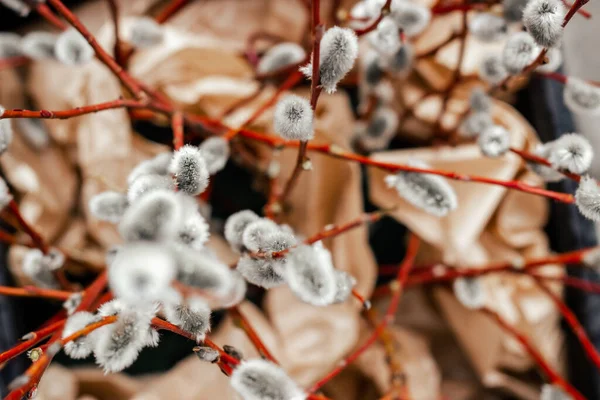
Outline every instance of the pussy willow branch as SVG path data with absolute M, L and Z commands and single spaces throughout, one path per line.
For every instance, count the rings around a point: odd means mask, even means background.
M 523 160 L 543 165 L 554 169 L 570 179 L 576 182 L 580 182 L 581 176 L 577 174 L 562 170 L 554 168 L 550 162 L 544 158 L 528 152 L 511 147 L 509 150 L 514 153 L 520 156 Z
M 355 30 L 356 35 L 360 37 L 373 31 L 376 29 L 385 16 L 389 15 L 391 10 L 391 6 L 392 0 L 387 0 L 381 9 L 379 16 L 368 26 L 362 29 Z
M 58 18 L 50 9 L 45 2 L 36 2 L 35 7 L 36 12 L 52 25 L 58 29 L 62 31 L 67 28 L 63 21 Z
M 156 22 L 160 24 L 165 23 L 169 19 L 175 14 L 187 5 L 191 0 L 172 0 L 155 18 Z
M 28 338 L 15 346 L 0 354 L 0 365 L 8 361 L 30 349 L 43 340 L 57 331 L 62 330 L 62 329 L 66 321 L 64 318 L 53 323 L 41 328 L 34 332 L 31 332 L 25 335 Z
M 123 50 L 121 41 L 119 21 L 120 19 L 119 5 L 117 4 L 117 0 L 105 0 L 107 3 L 113 24 L 114 44 L 114 50 L 113 50 L 115 61 L 116 59 L 117 64 L 125 69 L 126 61 L 123 56 Z
M 249 339 L 253 344 L 260 356 L 269 360 L 276 364 L 280 364 L 268 349 L 257 333 L 253 327 L 251 323 L 242 312 L 238 306 L 234 306 L 228 310 L 231 315 L 237 322 L 238 326 L 244 331 Z
M 72 292 L 49 289 L 40 288 L 35 286 L 25 286 L 21 288 L 10 287 L 4 286 L 0 286 L 0 295 L 18 297 L 30 297 L 43 298 L 47 299 L 65 301 L 73 294 Z
M 529 342 L 528 338 L 519 332 L 511 325 L 506 321 L 497 313 L 493 310 L 484 308 L 481 311 L 492 318 L 504 331 L 508 333 L 521 343 L 524 348 L 542 370 L 549 380 L 550 382 L 559 386 L 575 400 L 586 400 L 584 396 L 582 395 L 553 369 L 543 357 L 541 353 Z
M 324 385 L 340 373 L 350 364 L 356 360 L 361 355 L 376 341 L 388 324 L 392 323 L 403 291 L 404 286 L 407 280 L 418 250 L 420 242 L 419 238 L 411 233 L 409 240 L 405 256 L 399 268 L 397 276 L 395 280 L 394 292 L 384 316 L 373 333 L 362 345 L 349 355 L 336 367 L 309 389 L 309 393 L 314 393 Z
M 175 151 L 179 150 L 184 144 L 184 119 L 182 111 L 176 111 L 173 115 L 172 120 L 173 142 L 173 146 Z

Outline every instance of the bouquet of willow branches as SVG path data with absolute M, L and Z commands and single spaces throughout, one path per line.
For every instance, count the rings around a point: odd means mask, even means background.
M 37 297 L 64 302 L 62 311 L 0 355 L 0 366 L 26 352 L 31 361 L 29 368 L 9 384 L 8 400 L 32 397 L 53 358 L 61 351 L 75 360 L 92 356 L 105 373 L 118 373 L 133 365 L 143 348 L 160 346 L 160 331 L 169 331 L 188 339 L 197 358 L 221 370 L 238 398 L 282 400 L 341 398 L 328 391 L 329 384 L 375 346 L 384 345 L 387 375 L 380 398 L 426 400 L 414 387 L 396 345 L 392 330 L 405 286 L 451 283 L 453 297 L 461 307 L 493 321 L 539 367 L 542 384 L 532 391 L 518 393 L 522 398 L 585 399 L 539 347 L 543 338 L 531 338 L 518 329 L 491 298 L 483 277 L 510 273 L 532 281 L 563 316 L 595 366 L 600 369 L 600 354 L 549 280 L 589 291 L 599 291 L 593 283 L 542 273 L 543 266 L 569 264 L 600 265 L 600 253 L 596 247 L 553 255 L 508 258 L 480 265 L 466 253 L 435 260 L 433 264 L 415 268 L 420 246 L 440 244 L 421 232 L 421 224 L 438 224 L 458 210 L 472 188 L 482 184 L 575 206 L 586 218 L 600 222 L 600 191 L 597 180 L 587 174 L 594 152 L 587 139 L 576 133 L 566 133 L 554 141 L 527 147 L 515 145 L 515 134 L 498 113 L 498 104 L 534 74 L 564 83 L 564 103 L 573 113 L 600 113 L 600 85 L 560 73 L 562 33 L 576 14 L 589 18 L 582 0 L 569 4 L 560 0 L 441 0 L 430 4 L 407 0 L 364 0 L 350 4 L 339 1 L 289 0 L 308 14 L 301 42 L 290 42 L 264 30 L 251 35 L 238 58 L 250 65 L 257 87 L 228 105 L 219 115 L 187 107 L 154 82 L 144 82 L 130 68 L 137 53 L 162 47 L 173 33 L 164 25 L 195 2 L 175 0 L 151 15 L 138 15 L 122 30 L 122 4 L 108 0 L 114 45 L 108 47 L 60 0 L 0 0 L 2 6 L 22 16 L 37 12 L 52 28 L 25 34 L 0 33 L 0 68 L 7 70 L 33 65 L 67 65 L 72 72 L 98 63 L 120 82 L 121 97 L 61 110 L 0 109 L 0 157 L 11 157 L 16 138 L 42 155 L 54 139 L 37 120 L 89 117 L 93 119 L 117 109 L 125 109 L 130 120 L 147 120 L 170 127 L 171 148 L 117 172 L 127 186 L 95 193 L 84 206 L 92 219 L 114 225 L 120 242 L 104 250 L 104 262 L 91 284 L 83 287 L 66 272 L 70 264 L 78 264 L 77 257 L 44 237 L 17 199 L 28 185 L 13 178 L 25 176 L 2 165 L 8 182 L 0 180 L 0 203 L 4 225 L 0 240 L 15 247 L 26 247 L 18 266 L 30 284 L 20 287 L 0 287 L 0 295 Z M 256 287 L 269 291 L 288 291 L 315 315 L 344 303 L 371 324 L 366 335 L 340 358 L 329 360 L 330 371 L 300 382 L 278 360 L 241 306 Z M 368 167 L 373 200 L 380 208 L 334 224 L 326 224 L 308 235 L 287 218 L 304 202 L 314 205 L 298 185 L 324 178 L 321 157 Z M 353 276 L 341 264 L 353 256 L 349 245 L 345 254 L 332 255 L 331 243 L 390 214 L 411 229 L 402 262 L 391 269 L 394 278 L 373 290 L 374 280 L 361 286 L 364 276 Z M 534 180 L 502 179 L 434 167 L 436 155 L 426 160 L 412 155 L 396 163 L 378 153 L 395 146 L 398 139 L 425 130 L 431 133 L 428 143 L 451 148 L 475 142 L 478 155 L 502 161 L 518 159 Z M 221 224 L 207 212 L 215 180 L 231 162 L 261 176 L 266 202 L 260 213 L 247 209 L 234 210 Z M 359 109 L 344 143 L 321 140 L 318 106 L 336 93 L 357 86 Z M 246 357 L 236 344 L 211 341 L 211 315 L 223 310 L 235 320 L 255 348 L 257 357 Z M 443 86 L 422 83 L 438 53 L 453 42 L 457 53 L 445 72 Z M 437 21 L 453 15 L 460 28 L 424 51 L 425 38 L 443 29 Z M 469 77 L 463 72 L 474 41 L 487 48 Z M 574 180 L 579 184 L 575 195 L 545 189 L 544 182 Z M 223 237 L 235 262 L 226 261 L 208 243 L 210 237 Z M 241 118 L 228 118 L 254 101 L 260 103 Z M 222 387 L 218 398 L 230 398 L 229 388 Z M 309 222 L 316 214 L 308 210 L 300 217 Z M 305 90 L 291 93 L 293 87 L 305 85 Z M 298 308 L 291 307 L 285 312 L 293 317 Z M 268 116 L 266 130 L 258 122 Z M 416 128 L 411 119 L 427 123 Z M 270 46 L 258 49 L 262 39 Z

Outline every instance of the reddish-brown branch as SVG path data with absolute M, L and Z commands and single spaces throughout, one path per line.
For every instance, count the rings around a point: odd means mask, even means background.
M 91 33 L 81 22 L 78 17 L 74 14 L 63 4 L 61 0 L 47 0 L 55 9 L 58 13 L 64 17 L 74 28 L 78 30 L 93 48 L 99 60 L 106 65 L 131 93 L 139 100 L 146 98 L 146 94 L 140 85 L 103 49 Z
M 23 217 L 15 200 L 13 198 L 8 205 L 8 208 L 17 220 L 24 232 L 28 234 L 36 246 L 38 248 L 45 254 L 47 253 L 48 247 L 41 236 Z
M 19 109 L 5 110 L 0 119 L 13 118 L 25 118 L 48 119 L 66 119 L 97 112 L 114 109 L 123 108 L 144 108 L 149 106 L 137 100 L 125 99 L 116 99 L 108 102 L 79 107 L 67 110 L 52 111 L 48 110 L 40 110 L 36 111 Z
M 563 21 L 563 25 L 562 23 L 563 28 L 567 25 L 572 18 L 580 9 L 582 7 L 590 1 L 588 0 L 576 0 L 571 6 Z
M 397 276 L 395 280 L 394 292 L 392 298 L 384 316 L 371 336 L 358 348 L 348 356 L 336 367 L 309 389 L 308 393 L 313 393 L 320 389 L 325 384 L 335 377 L 345 368 L 354 361 L 361 355 L 376 341 L 388 324 L 392 322 L 398 306 L 404 286 L 414 262 L 420 241 L 415 235 L 411 235 L 404 260 L 399 268 Z
M 274 363 L 278 364 L 278 361 L 276 359 L 268 349 L 257 333 L 252 326 L 250 322 L 237 306 L 228 309 L 234 319 L 238 319 L 237 320 L 240 327 L 246 334 L 250 341 L 251 341 L 261 357 L 265 358 L 269 360 Z
M 62 31 L 66 29 L 66 25 L 56 16 L 44 2 L 36 2 L 35 9 L 37 13 L 54 26 L 58 29 Z
M 518 155 L 526 161 L 528 161 L 547 166 L 548 167 L 553 168 L 552 164 L 547 160 L 534 154 L 521 150 L 511 147 L 510 151 Z M 571 173 L 567 171 L 561 170 L 556 170 L 561 173 L 567 177 L 577 182 L 580 182 L 581 176 L 577 174 Z
M 172 120 L 173 144 L 174 150 L 179 150 L 184 144 L 184 124 L 183 113 L 180 111 L 176 111 L 173 115 Z
M 482 312 L 491 317 L 504 331 L 508 333 L 521 343 L 527 352 L 534 360 L 543 371 L 551 383 L 558 385 L 576 400 L 585 400 L 585 397 L 582 395 L 553 369 L 546 361 L 538 350 L 529 342 L 528 338 L 519 332 L 499 315 L 495 312 L 489 309 L 482 309 Z
M 21 288 L 9 287 L 4 286 L 0 286 L 0 295 L 20 297 L 36 297 L 56 300 L 65 301 L 72 295 L 72 292 L 48 289 L 39 288 L 34 286 L 25 286 Z
M 63 318 L 62 319 L 47 325 L 34 332 L 31 332 L 25 336 L 28 340 L 23 341 L 10 349 L 0 354 L 0 365 L 23 353 L 40 342 L 47 337 L 56 332 L 61 330 L 67 320 Z
M 119 65 L 125 69 L 126 61 L 123 56 L 122 47 L 120 37 L 119 14 L 119 7 L 116 0 L 106 0 L 108 5 L 111 18 L 113 22 L 114 44 L 114 57 L 118 65 Z
M 374 20 L 371 24 L 366 27 L 362 29 L 355 30 L 355 32 L 359 37 L 371 32 L 376 29 L 379 24 L 383 19 L 386 16 L 390 13 L 391 9 L 391 5 L 392 1 L 391 0 L 387 0 L 385 4 L 383 5 L 379 15 L 376 20 Z
M 76 311 L 88 311 L 106 287 L 107 283 L 107 274 L 106 270 L 97 276 L 95 280 L 86 288 L 80 304 L 76 309 Z
M 28 64 L 31 60 L 28 57 L 24 56 L 15 56 L 13 57 L 12 57 L 0 59 L 0 71 L 1 69 L 17 67 Z
M 591 19 L 592 18 L 592 14 L 582 9 L 578 9 L 576 12 L 580 14 L 583 17 L 587 19 Z M 562 0 L 563 3 L 567 8 L 571 8 L 573 4 L 569 4 L 567 0 Z
M 544 281 L 551 282 L 559 282 L 566 286 L 570 287 L 590 293 L 595 294 L 600 294 L 600 284 L 596 282 L 590 281 L 584 279 L 566 275 L 558 276 L 547 276 L 540 273 L 534 272 L 528 272 L 529 275 L 540 279 Z
M 175 14 L 188 4 L 190 0 L 173 0 L 154 18 L 159 24 L 163 24 Z

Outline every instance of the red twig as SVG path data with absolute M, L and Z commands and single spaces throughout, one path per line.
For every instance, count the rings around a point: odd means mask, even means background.
M 0 295 L 20 297 L 37 297 L 56 300 L 65 301 L 72 295 L 72 292 L 48 289 L 40 288 L 33 286 L 26 286 L 22 288 L 8 287 L 4 286 L 0 286 Z
M 279 363 L 266 346 L 252 326 L 250 322 L 241 311 L 238 306 L 236 306 L 229 309 L 229 311 L 234 318 L 238 320 L 239 325 L 244 331 L 256 349 L 262 357 L 267 359 L 277 364 Z
M 35 9 L 37 13 L 58 29 L 62 31 L 66 29 L 66 26 L 63 21 L 58 18 L 50 9 L 44 2 L 36 2 Z
M 361 346 L 348 356 L 341 363 L 309 389 L 309 393 L 313 393 L 320 389 L 325 384 L 336 376 L 347 366 L 354 361 L 370 347 L 378 338 L 387 325 L 392 322 L 400 300 L 404 285 L 406 282 L 409 274 L 414 262 L 420 241 L 415 235 L 411 235 L 405 257 L 399 269 L 395 282 L 394 293 L 384 316 L 373 333 Z
M 28 57 L 24 56 L 13 56 L 15 57 L 3 58 L 5 59 L 0 59 L 0 69 L 17 67 L 28 64 L 31 60 Z
M 176 111 L 173 115 L 172 119 L 173 141 L 174 150 L 180 149 L 184 144 L 184 126 L 183 113 L 180 111 Z
M 528 161 L 547 166 L 553 168 L 552 164 L 547 160 L 534 154 L 521 150 L 514 148 L 510 148 L 510 151 L 518 155 L 524 159 L 524 160 Z M 561 170 L 556 170 L 561 173 L 567 177 L 577 182 L 580 182 L 582 176 L 567 171 Z
M 160 24 L 164 23 L 176 13 L 181 10 L 184 6 L 188 4 L 190 0 L 172 0 L 154 19 Z
M 102 111 L 121 108 L 144 108 L 149 106 L 137 100 L 127 99 L 118 99 L 102 103 L 79 107 L 67 110 L 52 111 L 48 110 L 40 110 L 36 111 L 19 109 L 7 110 L 0 117 L 0 119 L 13 118 L 25 118 L 48 119 L 67 119 L 79 116 Z
M 355 30 L 355 32 L 359 37 L 371 32 L 376 29 L 379 24 L 383 19 L 386 16 L 390 13 L 392 0 L 387 0 L 385 4 L 381 8 L 380 14 L 371 24 L 366 27 L 362 29 Z
M 56 332 L 61 330 L 67 320 L 63 318 L 57 321 L 47 325 L 34 332 L 31 332 L 23 337 L 27 339 L 10 349 L 0 354 L 0 365 L 23 353 L 47 337 Z
M 126 60 L 124 59 L 122 49 L 120 37 L 119 16 L 119 7 L 116 0 L 106 0 L 109 7 L 111 18 L 113 22 L 114 36 L 115 43 L 114 44 L 114 57 L 116 61 L 120 66 L 124 68 L 126 64 Z
M 17 220 L 24 232 L 28 234 L 38 249 L 39 248 L 44 254 L 48 252 L 48 247 L 41 236 L 23 217 L 15 200 L 13 198 L 8 205 L 8 208 Z

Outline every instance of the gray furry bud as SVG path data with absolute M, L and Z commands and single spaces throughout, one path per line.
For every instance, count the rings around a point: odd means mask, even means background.
M 72 315 L 80 304 L 83 296 L 81 292 L 77 292 L 72 294 L 71 294 L 67 300 L 63 303 L 63 307 L 66 311 L 68 316 Z
M 204 158 L 207 167 L 210 174 L 213 175 L 224 168 L 230 156 L 230 152 L 229 141 L 221 137 L 210 137 L 202 142 L 202 143 L 199 147 L 201 153 Z
M 510 22 L 520 22 L 523 17 L 523 11 L 527 4 L 529 0 L 502 0 L 503 10 L 503 15 L 506 20 Z
M 9 58 L 18 56 L 22 55 L 21 48 L 21 37 L 14 33 L 0 32 L 0 58 Z
M 259 252 L 257 251 L 266 252 L 280 251 L 290 248 L 296 244 L 296 240 L 292 234 L 281 229 L 277 224 L 270 220 L 265 218 L 261 218 L 247 225 L 242 237 L 243 246 L 250 251 Z
M 138 17 L 132 22 L 129 40 L 133 46 L 142 49 L 151 47 L 160 44 L 164 37 L 164 31 L 162 26 L 153 19 L 148 17 Z
M 400 31 L 398 26 L 391 17 L 386 17 L 380 21 L 376 29 L 367 36 L 372 47 L 380 54 L 389 56 L 392 55 L 398 51 L 402 45 L 400 38 Z
M 306 58 L 306 52 L 300 45 L 290 42 L 285 42 L 276 45 L 269 49 L 261 58 L 257 66 L 257 74 L 266 74 L 278 71 L 290 66 L 298 64 Z
M 237 250 L 241 250 L 243 243 L 243 234 L 248 224 L 259 219 L 258 215 L 250 210 L 242 210 L 231 215 L 226 221 L 224 229 L 224 235 L 229 244 Z
M 234 283 L 232 270 L 212 254 L 206 250 L 198 251 L 190 249 L 179 249 L 176 253 L 178 268 L 177 280 L 186 285 L 202 290 L 210 291 L 215 295 L 221 297 L 226 296 Z
M 83 311 L 79 311 L 68 317 L 62 332 L 62 339 L 63 339 L 83 329 L 87 326 L 100 320 L 99 317 L 89 312 Z M 88 357 L 92 352 L 94 345 L 94 331 L 90 335 L 84 336 L 65 344 L 64 349 L 65 353 L 70 357 L 74 359 L 82 359 Z
M 393 187 L 398 193 L 402 197 L 408 202 L 416 207 L 421 209 L 432 215 L 439 217 L 445 216 L 457 207 L 457 198 L 454 190 L 445 179 L 439 176 L 421 173 L 399 171 L 397 174 L 386 176 L 385 181 L 388 187 Z M 427 164 L 417 161 L 412 161 L 408 164 L 413 167 L 422 168 L 430 168 Z
M 391 16 L 407 37 L 413 37 L 423 32 L 428 25 L 431 19 L 431 12 L 429 8 L 417 3 L 405 1 L 400 1 L 395 4 L 392 10 Z
M 553 168 L 537 163 L 532 162 L 527 164 L 529 168 L 537 174 L 546 182 L 556 182 L 564 179 L 564 175 L 557 171 Z M 547 160 L 548 160 L 552 151 L 552 142 L 544 144 L 538 144 L 535 148 L 533 152 L 536 155 Z
M 511 35 L 505 44 L 502 54 L 502 62 L 507 71 L 512 74 L 518 74 L 533 61 L 538 54 L 538 47 L 532 36 L 526 32 L 519 32 Z
M 569 133 L 561 136 L 551 144 L 550 153 L 547 160 L 557 169 L 563 169 L 576 174 L 581 174 L 586 172 L 590 167 L 594 156 L 592 147 L 588 140 L 580 134 L 574 133 Z
M 170 173 L 168 169 L 171 162 L 173 156 L 173 152 L 163 152 L 150 159 L 140 162 L 129 174 L 127 180 L 128 185 L 132 185 L 138 178 L 144 175 L 166 175 Z
M 323 306 L 332 304 L 335 299 L 337 291 L 337 284 L 336 277 L 329 252 L 320 244 L 315 246 L 302 245 L 292 249 L 289 253 L 287 262 L 290 263 L 284 271 L 286 280 L 291 290 L 298 298 L 307 303 L 317 306 Z
M 171 178 L 167 176 L 152 174 L 148 174 L 146 175 L 141 175 L 130 184 L 127 193 L 127 199 L 130 204 L 135 203 L 140 197 L 157 190 L 163 190 L 172 191 L 175 187 Z
M 381 107 L 376 110 L 363 133 L 360 136 L 361 143 L 366 149 L 371 151 L 380 150 L 387 148 L 391 140 L 395 137 L 399 123 L 398 113 L 389 107 Z
M 90 62 L 95 54 L 93 49 L 82 35 L 74 28 L 69 28 L 59 35 L 55 47 L 55 55 L 58 60 L 68 65 L 81 65 Z
M 96 218 L 103 221 L 107 221 L 113 223 L 118 223 L 124 214 L 128 206 L 127 196 L 117 192 L 107 191 L 98 194 L 91 198 L 89 204 L 90 213 Z
M 483 130 L 478 139 L 478 144 L 481 151 L 486 157 L 498 157 L 505 154 L 510 149 L 510 133 L 503 127 L 499 125 L 492 125 Z
M 402 46 L 393 56 L 388 59 L 386 59 L 384 65 L 386 69 L 393 73 L 397 75 L 402 75 L 408 72 L 411 68 L 413 64 L 414 58 L 414 50 L 412 44 L 405 42 Z
M 319 67 L 320 77 L 320 85 L 330 94 L 336 91 L 337 85 L 352 68 L 358 55 L 358 40 L 355 32 L 351 29 L 334 26 L 325 32 L 320 43 L 320 63 Z M 307 76 L 312 78 L 312 63 L 300 69 Z
M 487 112 L 480 112 L 476 111 L 468 114 L 460 126 L 459 133 L 464 137 L 471 138 L 476 137 L 481 134 L 484 130 L 493 125 L 493 121 L 490 114 Z
M 207 303 L 202 299 L 196 296 L 191 296 L 182 304 L 165 304 L 163 310 L 165 314 L 165 318 L 170 322 L 187 332 L 192 333 L 195 337 L 197 342 L 204 340 L 206 334 L 210 329 L 210 321 L 211 311 Z
M 47 32 L 40 31 L 38 32 L 32 32 L 26 35 L 22 40 L 22 50 L 23 54 L 34 60 L 44 60 L 53 59 L 55 56 L 55 51 L 56 43 L 58 39 L 58 35 Z
M 508 71 L 506 69 L 500 56 L 495 54 L 489 54 L 483 58 L 479 67 L 478 73 L 480 78 L 484 81 L 492 85 L 498 84 L 504 80 L 508 75 Z
M 366 54 L 364 58 L 361 58 L 362 62 L 362 80 L 367 86 L 372 87 L 378 85 L 381 81 L 384 75 L 384 71 L 380 64 L 380 58 L 375 51 L 371 51 Z
M 454 294 L 461 304 L 467 308 L 472 309 L 479 309 L 485 306 L 486 300 L 486 292 L 482 281 L 476 277 L 462 277 L 454 280 L 453 285 Z
M 213 363 L 217 362 L 220 358 L 220 355 L 218 351 L 210 347 L 206 346 L 196 346 L 193 350 L 199 359 L 206 362 Z
M 182 219 L 182 209 L 180 201 L 175 193 L 163 190 L 156 190 L 147 194 L 128 207 L 119 224 L 119 232 L 126 241 L 132 241 L 145 240 L 154 241 L 169 240 L 175 238 L 180 227 Z
M 183 192 L 193 196 L 200 194 L 207 188 L 209 181 L 209 172 L 204 158 L 199 148 L 189 145 L 185 145 L 174 153 L 172 161 L 169 167 L 169 171 L 174 175 L 175 181 L 178 189 Z
M 573 112 L 577 114 L 581 114 L 596 115 L 600 114 L 600 88 L 590 84 L 578 78 L 572 77 L 568 77 L 564 89 L 563 95 L 565 105 Z
M 284 260 L 261 258 L 253 258 L 248 255 L 244 255 L 239 259 L 236 269 L 247 281 L 257 286 L 269 289 L 279 286 L 285 283 L 284 274 L 283 275 Z
M 356 279 L 345 271 L 335 270 L 336 284 L 336 294 L 334 299 L 334 303 L 341 303 L 346 301 L 351 294 L 353 288 L 356 283 Z
M 490 112 L 492 105 L 492 101 L 489 95 L 480 87 L 475 87 L 471 92 L 469 99 L 469 103 L 472 111 L 479 112 L 486 112 L 486 113 Z
M 262 359 L 254 359 L 241 362 L 234 370 L 231 376 L 230 383 L 233 389 L 240 395 L 243 400 L 263 400 L 267 399 L 276 400 L 303 400 L 307 397 L 303 392 L 289 376 L 277 365 Z
M 34 149 L 39 151 L 47 148 L 50 143 L 50 138 L 46 130 L 42 120 L 38 119 L 20 118 L 16 120 L 16 122 L 19 131 L 26 142 L 30 146 Z
M 540 400 L 573 400 L 573 397 L 564 392 L 562 388 L 554 384 L 542 384 L 542 388 L 540 396 Z
M 288 140 L 295 140 L 306 141 L 310 140 L 314 137 L 313 118 L 313 111 L 309 101 L 302 97 L 295 95 L 287 95 L 276 104 L 274 115 L 274 131 L 282 137 Z
M 507 33 L 507 27 L 506 20 L 503 18 L 490 13 L 478 13 L 469 22 L 468 27 L 469 31 L 474 37 L 483 42 L 494 42 L 502 38 Z
M 21 17 L 27 17 L 31 11 L 29 4 L 22 0 L 0 0 L 0 4 L 16 13 Z
M 575 200 L 578 208 L 582 215 L 591 220 L 596 222 L 600 221 L 600 189 L 598 188 L 598 184 L 596 180 L 588 176 L 583 176 L 575 193 Z
M 198 210 L 193 213 L 185 216 L 181 227 L 179 231 L 179 241 L 182 243 L 195 249 L 201 249 L 208 240 L 210 234 L 208 224 Z
M 563 3 L 559 0 L 529 0 L 523 11 L 523 23 L 537 44 L 542 47 L 553 47 L 557 45 L 562 37 L 562 24 L 566 13 L 566 9 Z
M 47 260 L 42 252 L 38 249 L 29 249 L 25 254 L 22 261 L 22 272 L 34 282 L 37 286 L 54 289 L 58 287 L 58 284 L 51 270 L 48 265 Z
M 168 249 L 155 243 L 138 242 L 140 243 L 124 245 L 116 255 L 108 270 L 108 279 L 109 285 L 115 296 L 130 304 L 141 304 L 161 300 L 170 287 L 172 281 L 175 277 L 177 270 L 176 261 Z

